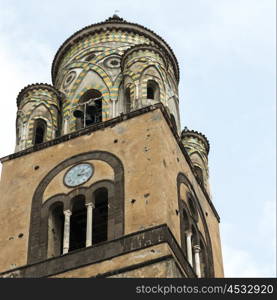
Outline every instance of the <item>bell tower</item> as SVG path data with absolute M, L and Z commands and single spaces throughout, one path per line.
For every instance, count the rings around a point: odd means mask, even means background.
M 223 277 L 223 269 L 219 228 L 219 217 L 211 199 L 208 177 L 208 164 L 209 142 L 203 134 L 186 128 L 182 132 L 180 123 L 178 85 L 179 81 L 179 69 L 177 60 L 170 46 L 157 34 L 141 25 L 128 22 L 115 15 L 106 21 L 88 26 L 75 33 L 62 44 L 55 55 L 52 66 L 52 85 L 41 83 L 29 85 L 21 90 L 17 98 L 16 143 L 15 153 L 1 159 L 3 165 L 0 186 L 0 257 L 4 258 L 0 263 L 0 277 Z

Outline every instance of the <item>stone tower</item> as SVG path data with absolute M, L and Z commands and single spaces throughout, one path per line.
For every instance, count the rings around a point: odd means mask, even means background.
M 75 33 L 62 44 L 54 58 L 52 66 L 52 85 L 40 83 L 30 85 L 21 90 L 17 98 L 16 143 L 15 153 L 1 159 L 3 165 L 0 186 L 0 267 L 1 277 L 208 277 L 223 277 L 223 269 L 219 231 L 219 217 L 210 198 L 208 175 L 208 162 L 209 142 L 205 136 L 196 131 L 180 128 L 178 85 L 179 81 L 178 62 L 170 46 L 154 32 L 140 25 L 128 22 L 115 15 L 106 21 L 86 27 Z

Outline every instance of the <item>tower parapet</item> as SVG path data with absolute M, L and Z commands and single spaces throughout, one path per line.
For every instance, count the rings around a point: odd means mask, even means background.
M 205 188 L 211 198 L 209 182 L 208 156 L 210 148 L 209 142 L 206 136 L 198 131 L 190 130 L 186 127 L 182 132 L 181 137 L 182 142 L 189 155 L 193 165 L 194 169 L 194 173 L 198 182 L 201 186 Z

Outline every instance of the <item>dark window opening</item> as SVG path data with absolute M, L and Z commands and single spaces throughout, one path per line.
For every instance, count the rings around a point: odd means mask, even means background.
M 188 197 L 188 202 L 192 217 L 197 221 L 198 219 L 198 212 L 194 201 L 195 201 L 192 195 L 189 192 Z
M 63 250 L 63 244 L 64 224 L 63 203 L 56 203 L 50 207 L 48 223 L 48 257 L 52 257 L 59 256 L 62 254 Z
M 203 173 L 202 169 L 200 167 L 196 166 L 194 166 L 194 169 L 196 174 L 196 178 L 200 185 L 204 186 Z
M 86 56 L 85 61 L 89 61 L 88 62 L 95 58 L 96 56 L 96 54 L 92 52 L 90 53 Z
M 126 113 L 129 113 L 131 109 L 131 97 L 130 88 L 127 88 L 125 92 L 126 106 Z
M 81 105 L 74 111 L 74 115 L 77 119 L 77 126 L 79 129 L 82 128 L 89 126 L 96 123 L 102 122 L 102 94 L 98 90 L 92 89 L 93 90 L 89 90 L 82 95 L 79 102 Z
M 159 100 L 159 87 L 157 83 L 153 80 L 148 80 L 147 85 L 147 99 L 158 100 Z
M 185 231 L 189 231 L 190 230 L 189 219 L 188 215 L 185 209 L 183 209 L 183 214 L 184 228 Z
M 153 87 L 148 86 L 147 89 L 147 99 L 154 99 L 154 91 Z
M 34 129 L 35 127 L 34 140 L 34 144 L 36 145 L 44 142 L 45 138 L 46 131 L 47 125 L 45 121 L 41 119 L 37 119 L 35 122 Z
M 94 192 L 95 206 L 94 210 L 93 211 L 93 219 L 92 238 L 92 244 L 96 244 L 107 240 L 108 236 L 108 192 L 106 188 L 100 188 Z
M 72 199 L 72 214 L 70 220 L 70 246 L 69 251 L 72 251 L 77 249 L 84 248 L 86 245 L 86 217 L 87 213 L 85 203 L 85 197 L 82 195 L 78 195 Z

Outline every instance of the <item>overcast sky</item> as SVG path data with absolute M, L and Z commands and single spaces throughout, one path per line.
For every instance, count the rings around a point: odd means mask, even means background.
M 214 204 L 221 218 L 221 234 L 226 277 L 276 277 L 276 100 L 276 0 L 181 0 L 159 1 L 155 0 L 71 1 L 29 1 L 0 0 L 0 83 L 1 87 L 0 102 L 0 157 L 13 153 L 15 144 L 16 97 L 20 90 L 28 84 L 39 82 L 51 83 L 50 71 L 53 58 L 60 45 L 72 34 L 85 26 L 105 20 L 119 9 L 119 15 L 128 21 L 138 23 L 153 30 L 167 41 L 174 51 L 179 62 L 181 78 L 179 87 L 181 120 L 182 127 L 200 131 L 208 137 L 211 147 L 209 158 L 210 178 Z

